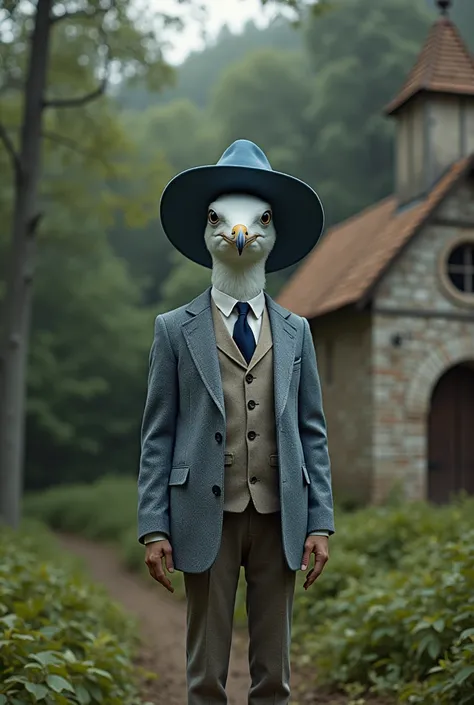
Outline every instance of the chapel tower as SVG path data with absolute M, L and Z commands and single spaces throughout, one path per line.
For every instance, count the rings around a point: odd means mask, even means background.
M 474 60 L 449 15 L 451 0 L 437 0 L 440 16 L 433 25 L 415 64 L 398 94 L 385 109 L 385 113 L 396 119 L 395 166 L 395 190 L 400 204 L 408 203 L 425 195 L 453 163 L 474 152 Z

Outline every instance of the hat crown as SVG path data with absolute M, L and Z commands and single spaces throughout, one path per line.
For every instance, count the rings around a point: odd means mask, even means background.
M 275 245 L 266 262 L 266 272 L 273 272 L 293 265 L 309 253 L 321 236 L 324 224 L 324 212 L 318 195 L 309 185 L 294 177 L 273 169 L 263 150 L 250 140 L 240 139 L 232 143 L 222 155 L 217 164 L 200 166 L 185 170 L 173 178 L 166 187 L 161 197 L 160 211 L 163 230 L 173 245 L 189 259 L 203 266 L 212 268 L 212 258 L 206 246 L 203 234 L 206 226 L 209 204 L 221 195 L 242 194 L 253 195 L 271 204 L 275 224 L 278 234 Z M 295 201 L 299 205 L 295 211 Z
M 257 168 L 271 171 L 272 168 L 264 152 L 254 143 L 248 140 L 241 139 L 236 141 L 227 148 L 216 165 L 221 166 L 233 166 Z

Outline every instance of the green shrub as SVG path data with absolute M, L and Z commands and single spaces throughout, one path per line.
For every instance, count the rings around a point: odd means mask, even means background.
M 293 620 L 293 650 L 299 664 L 316 666 L 318 678 L 336 686 L 393 693 L 411 703 L 470 705 L 474 700 L 465 699 L 474 688 L 472 681 L 472 635 L 467 631 L 474 623 L 471 600 L 474 590 L 469 539 L 474 513 L 474 500 L 461 497 L 446 507 L 435 507 L 425 503 L 407 503 L 394 496 L 389 506 L 364 508 L 349 513 L 336 509 L 336 535 L 330 539 L 330 560 L 322 576 L 307 593 L 303 589 L 304 575 L 298 571 Z M 132 478 L 105 478 L 94 485 L 54 489 L 26 501 L 28 513 L 59 529 L 79 533 L 90 538 L 118 541 L 125 566 L 145 571 L 143 549 L 136 540 L 136 481 Z M 235 612 L 237 625 L 246 623 L 245 582 L 241 573 Z M 172 577 L 178 595 L 184 595 L 182 576 L 179 572 Z
M 137 493 L 136 482 L 131 478 L 114 477 L 107 476 L 91 485 L 68 485 L 52 488 L 44 492 L 27 496 L 24 505 L 26 514 L 44 522 L 53 529 L 79 534 L 87 538 L 105 541 L 118 541 L 122 532 L 136 526 L 137 508 Z
M 443 699 L 432 702 L 461 703 L 456 683 L 472 695 L 464 703 L 474 703 L 474 671 L 472 659 L 474 612 L 474 531 L 470 530 L 455 542 L 443 542 L 435 539 L 418 544 L 417 558 L 409 554 L 396 571 L 382 571 L 362 581 L 352 581 L 333 603 L 324 623 L 304 639 L 305 654 L 315 663 L 319 674 L 331 683 L 344 684 L 358 682 L 378 693 L 399 692 L 402 683 L 421 683 L 404 691 L 407 698 L 419 689 L 424 694 L 430 692 L 427 688 L 447 688 Z M 426 702 L 420 699 L 407 702 Z M 438 666 L 436 673 L 431 670 Z
M 394 569 L 417 539 L 443 536 L 447 538 L 460 535 L 466 526 L 470 527 L 474 513 L 474 499 L 461 498 L 451 504 L 443 507 L 435 507 L 423 502 L 416 502 L 390 507 L 369 507 L 350 514 L 337 515 L 336 520 L 337 532 L 331 542 L 332 551 L 341 550 L 367 556 L 375 568 Z
M 136 676 L 142 672 L 133 664 L 137 630 L 135 621 L 125 616 L 117 605 L 112 602 L 104 590 L 87 582 L 78 571 L 73 559 L 60 553 L 45 531 L 36 525 L 28 524 L 20 534 L 4 528 L 0 529 L 0 705 L 23 705 L 36 702 L 85 705 L 102 702 L 111 705 L 138 705 L 140 701 Z M 54 561 L 45 557 L 56 554 Z

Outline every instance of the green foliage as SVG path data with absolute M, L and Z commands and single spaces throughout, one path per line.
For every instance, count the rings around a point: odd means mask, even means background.
M 212 122 L 220 127 L 218 137 L 224 146 L 243 136 L 256 142 L 266 151 L 274 168 L 299 173 L 300 167 L 298 161 L 305 144 L 306 127 L 304 115 L 310 99 L 309 75 L 304 58 L 300 54 L 278 49 L 268 48 L 249 53 L 246 57 L 226 70 L 213 90 L 210 112 Z
M 25 512 L 27 516 L 43 521 L 51 528 L 68 533 L 79 534 L 89 539 L 103 541 L 120 541 L 122 533 L 135 526 L 137 493 L 136 484 L 131 478 L 121 478 L 106 476 L 92 484 L 53 487 L 41 493 L 29 494 L 25 499 Z
M 171 259 L 175 263 L 172 271 L 161 287 L 161 300 L 160 311 L 168 311 L 178 307 L 187 303 L 193 299 L 211 284 L 211 274 L 210 270 L 194 263 L 188 260 L 178 252 L 174 252 Z
M 124 127 L 129 134 L 135 134 L 140 136 L 137 145 L 144 155 L 149 154 L 151 144 L 155 154 L 166 155 L 166 160 L 172 165 L 173 171 L 178 172 L 204 162 L 215 141 L 215 137 L 211 142 L 211 135 L 206 132 L 203 117 L 202 111 L 190 101 L 185 99 L 165 105 L 158 105 L 150 108 L 139 115 L 131 111 L 123 114 L 122 119 Z
M 317 665 L 329 679 L 339 683 L 359 682 L 371 686 L 375 692 L 399 692 L 401 683 L 416 684 L 404 689 L 406 694 L 424 680 L 442 657 L 449 662 L 456 655 L 459 659 L 459 639 L 468 646 L 474 642 L 466 632 L 474 622 L 474 533 L 466 529 L 466 533 L 455 541 L 424 540 L 409 557 L 407 564 L 402 560 L 397 570 L 376 572 L 372 577 L 366 575 L 362 582 L 352 580 L 348 587 L 339 594 L 337 603 L 332 611 L 332 619 L 312 635 L 306 651 L 315 658 Z M 442 687 L 449 685 L 447 702 L 455 704 L 474 686 L 474 669 L 465 671 L 466 681 L 459 682 L 459 689 L 454 676 L 456 669 L 450 664 L 439 664 L 438 677 Z M 473 667 L 472 651 L 468 649 L 461 655 L 462 667 Z M 424 688 L 433 689 L 429 677 Z
M 298 592 L 295 609 L 295 653 L 302 664 L 312 663 L 318 673 L 318 680 L 342 686 L 358 683 L 362 689 L 382 694 L 393 693 L 409 702 L 444 703 L 457 704 L 473 690 L 472 650 L 469 640 L 472 636 L 467 630 L 474 622 L 474 556 L 472 526 L 474 503 L 472 499 L 457 502 L 448 507 L 434 508 L 420 503 L 398 508 L 369 508 L 337 519 L 338 531 L 331 543 L 331 557 L 323 578 L 316 583 L 313 596 Z M 444 700 L 437 699 L 442 691 Z
M 5 705 L 25 705 L 29 703 L 43 702 L 49 705 L 75 703 L 82 705 L 104 702 L 119 705 L 140 705 L 136 677 L 142 672 L 132 663 L 137 645 L 135 622 L 123 614 L 121 610 L 102 589 L 87 582 L 67 556 L 58 557 L 58 551 L 51 537 L 41 527 L 30 525 L 21 535 L 5 529 L 0 529 L 0 704 Z
M 249 21 L 238 35 L 231 33 L 227 27 L 223 27 L 214 41 L 206 46 L 204 51 L 192 52 L 177 69 L 175 85 L 164 89 L 160 95 L 152 95 L 140 87 L 123 87 L 117 98 L 120 105 L 138 112 L 153 106 L 188 100 L 200 108 L 207 107 L 213 86 L 220 80 L 223 72 L 231 65 L 241 60 L 244 56 L 258 47 L 263 48 L 270 47 L 285 50 L 299 50 L 302 45 L 302 35 L 281 18 L 277 18 L 265 29 L 258 29 L 253 22 Z
M 432 17 L 428 12 L 424 0 L 384 0 L 383 4 L 369 0 L 337 0 L 333 10 L 309 20 L 304 29 L 314 79 L 312 85 L 312 98 L 308 105 L 306 116 L 312 128 L 306 159 L 309 163 L 304 172 L 319 189 L 331 223 L 346 217 L 390 193 L 393 181 L 393 159 L 392 154 L 393 122 L 383 115 L 383 108 L 399 91 L 426 38 Z
M 59 480 L 67 482 L 81 474 L 84 480 L 92 479 L 101 473 L 105 462 L 117 472 L 130 471 L 136 462 L 139 441 L 131 442 L 132 437 L 138 438 L 139 427 L 146 384 L 148 354 L 153 334 L 153 314 L 138 308 L 138 293 L 121 262 L 114 257 L 105 243 L 100 246 L 92 239 L 99 233 L 85 229 L 80 239 L 43 247 L 39 258 L 29 375 L 27 472 L 28 487 L 38 488 Z M 50 470 L 56 467 L 61 471 L 56 477 Z
M 461 498 L 446 507 L 434 507 L 422 502 L 383 507 L 370 507 L 349 513 L 337 510 L 335 536 L 330 539 L 330 560 L 322 576 L 308 593 L 302 589 L 303 575 L 298 572 L 293 621 L 293 646 L 295 659 L 302 666 L 315 668 L 320 682 L 352 691 L 396 695 L 402 702 L 431 705 L 472 705 L 474 688 L 474 537 L 472 526 L 474 499 Z M 110 477 L 93 485 L 71 487 L 67 492 L 59 488 L 27 498 L 26 512 L 58 529 L 79 533 L 90 538 L 117 541 L 125 566 L 146 573 L 143 563 L 143 547 L 138 544 L 136 533 L 136 484 L 133 480 Z M 241 573 L 235 611 L 236 624 L 246 623 L 245 580 Z M 172 577 L 178 595 L 185 595 L 180 573 Z
M 40 229 L 29 371 L 26 487 L 38 488 L 59 482 L 92 480 L 107 471 L 130 474 L 137 465 L 139 429 L 144 400 L 148 357 L 155 314 L 188 302 L 210 283 L 209 271 L 183 259 L 171 246 L 159 225 L 159 196 L 166 182 L 178 171 L 199 164 L 215 162 L 230 141 L 240 136 L 254 139 L 265 148 L 275 168 L 286 170 L 308 181 L 322 196 L 329 225 L 391 191 L 393 124 L 381 115 L 382 106 L 398 91 L 423 42 L 435 14 L 424 0 L 334 0 L 323 14 L 303 15 L 297 29 L 281 18 L 264 31 L 248 25 L 241 36 L 231 36 L 225 29 L 210 48 L 194 54 L 175 71 L 176 85 L 160 54 L 161 44 L 150 40 L 149 24 L 133 14 L 110 34 L 127 110 L 119 111 L 116 100 L 106 96 L 75 110 L 45 110 L 41 204 L 45 214 Z M 57 97 L 82 95 L 95 86 L 102 59 L 97 49 L 100 15 L 59 21 L 54 27 L 48 93 Z M 15 86 L 24 71 L 31 11 L 27 3 L 18 7 L 12 41 L 0 42 L 2 96 L 0 114 L 12 139 L 17 142 L 21 96 Z M 9 160 L 0 147 L 0 217 L 9 222 L 13 190 Z M 466 37 L 474 36 L 471 0 L 456 0 L 452 13 Z M 146 72 L 164 92 L 135 98 L 126 76 L 134 76 L 141 91 Z M 268 277 L 267 289 L 274 297 L 297 266 Z M 6 266 L 7 228 L 0 230 L 0 297 Z M 172 27 L 171 18 L 160 17 L 156 26 Z M 54 11 L 59 13 L 72 7 L 58 1 Z M 127 0 L 119 0 L 118 13 L 123 13 Z M 8 34 L 9 20 L 0 26 Z M 302 7 L 299 1 L 282 3 Z
M 473 703 L 474 699 L 474 629 L 470 627 L 462 632 L 458 639 L 455 639 L 444 657 L 439 660 L 438 665 L 430 669 L 428 678 L 422 682 L 416 681 L 402 688 L 400 694 L 400 702 L 414 703 L 418 705 L 469 705 Z
M 43 216 L 38 235 L 38 259 L 35 274 L 35 296 L 28 372 L 26 486 L 36 488 L 80 476 L 87 480 L 102 474 L 105 464 L 118 472 L 129 471 L 136 463 L 139 427 L 146 384 L 147 360 L 153 332 L 153 313 L 141 306 L 140 280 L 133 281 L 125 262 L 118 258 L 108 243 L 107 232 L 118 216 L 125 227 L 143 228 L 156 214 L 156 197 L 170 176 L 170 168 L 162 156 L 144 157 L 122 124 L 114 103 L 106 95 L 73 109 L 48 108 L 44 113 L 42 163 L 39 203 Z M 147 77 L 154 86 L 166 84 L 171 74 L 148 27 L 154 22 L 168 22 L 171 18 L 151 12 L 149 26 L 130 11 L 128 0 L 97 7 L 95 2 L 83 2 L 79 12 L 76 3 L 54 3 L 54 14 L 74 13 L 52 24 L 52 41 L 48 71 L 47 99 L 62 99 L 83 96 L 97 88 L 107 44 L 113 54 L 114 77 Z M 0 120 L 16 145 L 18 141 L 24 74 L 34 10 L 19 4 L 14 14 L 0 17 L 0 80 L 2 92 Z M 0 215 L 5 223 L 12 217 L 13 178 L 4 150 L 0 148 L 0 168 L 5 176 L 0 187 Z M 8 227 L 0 232 L 0 280 L 3 276 Z

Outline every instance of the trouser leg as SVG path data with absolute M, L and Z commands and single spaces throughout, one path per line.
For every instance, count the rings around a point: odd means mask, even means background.
M 225 513 L 224 517 L 221 546 L 215 562 L 208 571 L 197 574 L 184 573 L 187 602 L 187 632 L 186 649 L 187 665 L 188 705 L 223 705 L 227 703 L 225 688 L 228 674 L 232 636 L 234 607 L 241 563 L 243 527 L 247 514 Z
M 247 584 L 247 609 L 250 641 L 249 660 L 251 679 L 251 687 L 249 695 L 249 705 L 288 705 L 290 695 L 290 652 L 292 612 L 296 573 L 288 568 L 284 555 L 281 532 L 281 513 L 259 514 L 254 508 L 250 517 L 249 548 L 245 563 L 245 569 Z

